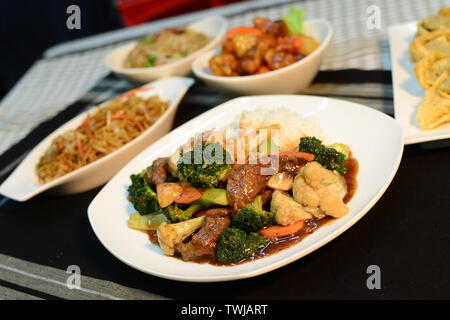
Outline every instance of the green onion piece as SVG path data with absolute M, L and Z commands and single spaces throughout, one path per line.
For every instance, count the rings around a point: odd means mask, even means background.
M 148 57 L 148 60 L 145 66 L 148 67 L 153 67 L 154 65 L 154 61 L 155 63 L 156 57 L 152 55 Z
M 152 43 L 154 41 L 154 37 L 151 35 L 150 35 L 146 37 L 145 40 L 146 43 Z
M 186 57 L 187 56 L 187 52 L 183 51 L 178 53 L 183 57 Z

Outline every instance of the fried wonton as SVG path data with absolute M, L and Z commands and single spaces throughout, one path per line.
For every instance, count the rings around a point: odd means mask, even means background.
M 450 92 L 448 89 L 450 71 L 446 70 L 433 84 L 430 89 L 426 90 L 425 98 L 419 106 L 416 118 L 422 130 L 427 130 L 432 129 L 442 124 L 450 121 Z
M 443 73 L 447 70 L 450 70 L 450 54 L 445 55 L 441 56 L 437 54 L 430 54 L 424 58 L 419 61 L 415 67 L 414 72 L 420 85 L 425 89 L 429 89 L 438 78 Z M 445 90 L 449 91 L 450 87 L 448 85 Z M 447 85 L 448 81 L 444 81 L 443 85 Z
M 439 10 L 439 15 L 435 16 L 431 16 L 426 18 L 422 20 L 418 23 L 416 37 L 420 36 L 427 33 L 442 29 L 450 29 L 450 8 L 443 8 Z
M 439 14 L 441 16 L 448 16 L 446 17 L 450 16 L 450 8 L 440 8 L 439 11 L 438 15 Z
M 427 33 L 426 33 L 414 39 L 409 48 L 410 55 L 413 61 L 419 61 L 426 56 L 431 54 L 435 54 L 439 56 L 450 54 L 450 29 L 442 29 Z

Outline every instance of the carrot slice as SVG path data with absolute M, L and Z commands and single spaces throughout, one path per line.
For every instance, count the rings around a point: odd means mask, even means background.
M 303 159 L 310 162 L 311 161 L 313 161 L 315 157 L 314 154 L 312 154 L 304 152 L 279 152 L 277 153 L 273 153 L 270 155 L 276 155 L 281 156 L 283 155 L 288 156 L 292 156 L 294 157 Z
M 175 201 L 175 203 L 184 204 L 188 204 L 192 202 L 201 198 L 202 197 L 202 193 L 196 188 L 191 186 L 186 186 L 183 190 L 181 194 Z
M 272 71 L 265 65 L 261 65 L 256 72 L 256 74 L 261 74 L 266 73 Z
M 238 27 L 232 28 L 227 34 L 227 39 L 232 39 L 235 34 L 240 34 L 256 36 L 261 36 L 262 34 L 260 30 L 253 27 L 244 26 L 240 26 Z
M 94 138 L 91 130 L 87 128 L 84 129 L 84 130 L 89 138 L 91 142 L 92 140 L 93 142 Z
M 84 121 L 80 126 L 80 128 L 87 127 L 92 123 L 90 122 L 94 123 L 96 121 L 94 120 L 88 119 Z
M 121 100 L 129 96 L 134 95 L 139 92 L 147 91 L 153 88 L 151 87 L 143 87 L 141 88 L 137 88 L 129 91 L 123 94 L 118 98 L 121 99 Z
M 84 157 L 83 150 L 82 142 L 78 134 L 76 134 L 76 141 L 79 153 L 81 158 L 83 158 Z
M 303 228 L 305 224 L 303 220 L 298 221 L 285 226 L 279 225 L 277 225 L 263 229 L 259 230 L 259 234 L 267 238 L 271 238 L 287 236 L 291 235 L 299 231 Z
M 291 41 L 295 49 L 299 52 L 302 46 L 302 41 L 301 37 L 300 37 L 297 35 L 292 35 L 290 38 Z

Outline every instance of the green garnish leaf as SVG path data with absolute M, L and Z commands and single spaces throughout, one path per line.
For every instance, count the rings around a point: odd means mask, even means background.
M 183 51 L 179 52 L 179 53 L 182 57 L 186 57 L 187 56 L 187 52 Z
M 145 66 L 148 67 L 153 67 L 154 65 L 155 60 L 156 62 L 156 57 L 152 55 L 148 57 L 148 60 Z
M 303 20 L 304 20 L 306 16 L 306 12 L 305 10 L 301 10 L 297 8 L 293 5 L 291 5 L 290 8 L 289 12 L 287 16 L 283 16 L 280 18 L 284 21 L 288 28 L 290 35 L 298 35 L 302 33 L 303 25 Z
M 150 35 L 146 37 L 145 40 L 146 43 L 152 43 L 154 41 L 154 37 L 151 35 Z

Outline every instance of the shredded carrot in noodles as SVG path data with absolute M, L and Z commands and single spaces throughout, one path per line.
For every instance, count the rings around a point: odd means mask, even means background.
M 147 99 L 143 99 L 135 95 L 126 94 L 111 101 L 106 105 L 98 108 L 95 113 L 90 114 L 78 128 L 66 132 L 56 137 L 40 160 L 36 168 L 39 182 L 43 184 L 71 172 L 100 158 L 114 151 L 137 137 L 159 119 L 167 109 L 168 103 L 162 101 L 159 96 L 153 96 Z

